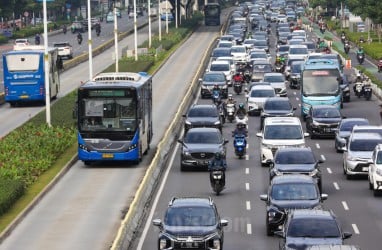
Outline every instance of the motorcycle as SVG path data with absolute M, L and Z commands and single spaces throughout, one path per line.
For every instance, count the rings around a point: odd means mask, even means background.
M 101 29 L 100 31 L 100 29 L 96 29 L 96 35 L 99 36 L 100 36 Z
M 366 100 L 370 100 L 372 95 L 372 89 L 370 85 L 369 84 L 365 84 L 363 88 L 363 94 L 366 99 Z
M 344 51 L 347 55 L 349 53 L 350 49 L 350 45 L 347 43 L 345 43 L 344 47 Z
M 235 156 L 236 154 L 239 158 L 240 160 L 246 153 L 246 148 L 247 144 L 246 139 L 244 134 L 235 134 L 234 136 L 234 140 Z
M 364 54 L 362 53 L 358 53 L 357 55 L 357 59 L 359 64 L 363 64 L 364 60 Z
M 239 95 L 240 93 L 241 95 L 242 89 L 242 83 L 238 81 L 235 81 L 234 84 L 234 92 Z
M 344 44 L 346 39 L 346 36 L 344 35 L 342 35 L 341 38 L 342 43 Z
M 355 84 L 354 91 L 355 89 L 355 94 L 359 99 L 363 94 L 363 90 L 362 92 L 363 88 L 363 83 L 361 82 L 356 82 Z
M 248 117 L 245 115 L 236 115 L 235 121 L 236 119 L 236 124 L 240 123 L 245 124 L 248 129 Z
M 381 71 L 382 73 L 382 60 L 379 60 L 378 64 L 377 65 L 379 74 Z
M 225 172 L 224 168 L 222 168 L 218 169 L 210 170 L 210 183 L 213 190 L 216 194 L 217 195 L 219 195 L 221 191 L 225 188 Z
M 277 63 L 279 64 L 275 64 L 275 71 L 281 73 L 283 73 L 285 71 L 283 70 L 284 66 L 282 63 Z
M 231 104 L 227 104 L 226 106 L 227 112 L 227 119 L 230 120 L 228 121 L 232 123 L 234 119 L 235 115 L 235 105 L 230 103 Z
M 65 25 L 63 28 L 63 33 L 66 34 L 67 32 L 67 27 Z
M 223 104 L 224 103 L 220 103 L 218 106 L 219 115 L 221 118 L 222 123 L 224 124 L 226 119 L 226 115 L 225 108 Z
M 250 83 L 251 81 L 251 74 L 249 70 L 246 70 L 244 73 L 244 78 L 245 82 Z
M 83 39 L 82 36 L 78 36 L 77 39 L 78 44 L 81 45 Z

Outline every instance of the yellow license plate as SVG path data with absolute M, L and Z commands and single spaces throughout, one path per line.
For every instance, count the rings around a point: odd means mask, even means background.
M 21 95 L 20 98 L 23 99 L 28 99 L 30 97 L 27 95 Z
M 114 155 L 112 154 L 104 153 L 103 155 L 102 153 L 102 158 L 105 158 L 109 159 L 114 157 Z

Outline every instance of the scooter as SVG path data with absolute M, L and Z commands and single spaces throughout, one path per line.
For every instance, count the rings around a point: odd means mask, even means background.
M 279 64 L 275 64 L 275 71 L 281 73 L 285 70 L 282 69 L 284 69 L 284 65 L 281 63 L 277 63 Z
M 235 120 L 236 120 L 236 124 L 241 123 L 246 125 L 246 128 L 248 128 L 248 116 L 244 115 L 236 115 Z
M 100 36 L 101 29 L 100 31 L 100 29 L 96 29 L 96 33 L 97 37 Z
M 227 117 L 228 121 L 232 123 L 235 118 L 235 105 L 231 103 L 226 105 L 227 113 Z
M 225 109 L 223 103 L 221 103 L 216 107 L 218 107 L 219 113 L 219 114 L 221 118 L 222 123 L 224 124 L 226 119 L 226 114 Z
M 225 188 L 225 169 L 223 168 L 218 169 L 210 170 L 210 183 L 213 190 L 216 194 L 217 195 L 219 195 L 221 191 Z
M 78 44 L 81 45 L 83 39 L 82 36 L 81 37 L 77 37 Z
M 370 85 L 369 84 L 365 84 L 363 88 L 363 94 L 366 99 L 366 100 L 370 100 L 372 95 L 372 89 Z
M 234 137 L 234 142 L 235 153 L 239 158 L 240 160 L 246 153 L 246 148 L 247 144 L 246 139 L 244 134 L 235 134 Z
M 363 83 L 361 82 L 356 82 L 355 84 L 354 91 L 355 89 L 355 94 L 359 99 L 363 94 L 363 90 L 362 92 L 363 87 Z
M 357 59 L 359 64 L 363 64 L 364 60 L 364 54 L 360 53 L 357 54 Z
M 345 43 L 346 36 L 344 35 L 342 35 L 341 38 L 342 43 Z
M 379 60 L 378 64 L 377 65 L 379 74 L 381 71 L 382 73 L 382 60 Z
M 347 43 L 345 43 L 344 47 L 344 51 L 347 55 L 349 53 L 350 49 L 350 45 Z
M 212 100 L 215 105 L 219 105 L 221 102 L 220 90 L 213 90 L 212 95 Z
M 235 81 L 234 84 L 234 91 L 237 95 L 241 94 L 242 90 L 242 83 L 239 81 Z

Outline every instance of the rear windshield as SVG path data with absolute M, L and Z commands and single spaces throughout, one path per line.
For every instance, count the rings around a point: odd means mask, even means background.
M 295 125 L 269 125 L 265 127 L 264 132 L 264 138 L 267 139 L 303 139 L 303 135 L 302 133 L 301 126 Z

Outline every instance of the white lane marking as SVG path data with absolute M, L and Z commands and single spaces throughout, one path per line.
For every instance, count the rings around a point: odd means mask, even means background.
M 360 234 L 359 230 L 356 224 L 352 224 L 352 228 L 353 228 L 355 234 Z
M 245 168 L 245 174 L 247 174 L 248 176 L 249 172 L 249 168 Z
M 299 102 L 298 106 L 301 107 L 301 104 Z
M 333 184 L 336 190 L 339 190 L 340 189 L 338 183 L 337 182 L 333 182 Z
M 160 196 L 163 191 L 165 185 L 169 174 L 171 169 L 172 168 L 168 166 L 172 166 L 175 157 L 179 147 L 179 144 L 177 144 L 168 164 L 167 168 L 165 172 L 157 193 L 152 205 L 152 207 L 148 217 L 143 231 L 139 241 L 138 243 L 137 250 L 141 250 L 144 242 L 146 238 L 150 225 L 151 227 L 151 222 L 156 208 L 158 204 Z
M 252 231 L 251 224 L 247 224 L 247 234 L 250 234 L 248 235 L 252 234 Z
M 349 208 L 346 202 L 347 201 L 343 201 L 341 202 L 345 210 L 349 210 Z
M 246 208 L 247 210 L 251 210 L 251 205 L 250 201 L 246 201 Z
M 250 189 L 249 183 L 245 183 L 245 187 L 247 191 L 248 190 Z
M 292 94 L 297 95 L 297 92 L 295 91 L 292 92 L 294 93 Z
M 248 162 L 249 158 L 249 155 L 247 154 L 246 153 L 245 158 Z
M 332 174 L 332 171 L 328 166 L 327 171 L 329 174 Z
M 296 97 L 296 101 L 299 101 L 299 97 Z
M 319 143 L 316 143 L 316 148 L 319 149 L 320 149 L 320 147 Z
M 320 156 L 323 161 L 326 161 L 326 157 L 323 155 Z

